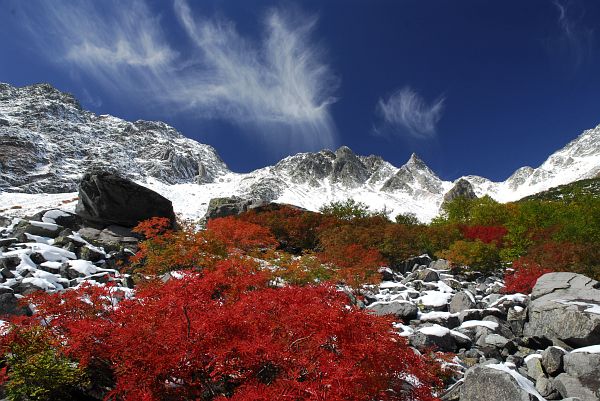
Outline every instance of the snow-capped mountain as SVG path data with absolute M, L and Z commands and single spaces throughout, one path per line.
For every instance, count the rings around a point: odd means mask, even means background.
M 377 156 L 359 156 L 347 147 L 311 153 L 301 153 L 285 158 L 275 165 L 262 168 L 246 174 L 231 172 L 213 148 L 185 137 L 165 123 L 144 121 L 129 122 L 112 116 L 95 114 L 84 110 L 72 96 L 61 92 L 44 83 L 19 88 L 0 83 L 0 213 L 25 214 L 31 209 L 56 206 L 71 207 L 78 180 L 84 172 L 92 168 L 113 170 L 155 190 L 173 201 L 176 211 L 188 218 L 196 218 L 205 214 L 210 198 L 236 196 L 293 204 L 316 211 L 325 203 L 350 198 L 366 203 L 374 210 L 385 209 L 391 216 L 409 212 L 426 221 L 436 216 L 446 194 L 459 182 L 460 190 L 469 192 L 467 181 L 478 196 L 487 194 L 500 201 L 511 201 L 558 185 L 596 176 L 600 171 L 600 126 L 587 131 L 550 157 L 538 168 L 522 167 L 504 182 L 493 182 L 483 177 L 467 176 L 453 182 L 441 180 L 415 153 L 403 166 L 396 167 Z
M 162 122 L 137 121 L 132 123 L 107 115 L 99 115 L 83 110 L 79 104 L 71 95 L 63 93 L 46 84 L 41 84 L 17 88 L 0 83 L 0 186 L 1 190 L 34 193 L 51 193 L 75 191 L 82 172 L 91 168 L 115 170 L 135 180 L 144 180 L 152 177 L 166 183 L 196 182 L 201 183 L 210 182 L 228 170 L 213 148 L 184 137 L 173 128 Z

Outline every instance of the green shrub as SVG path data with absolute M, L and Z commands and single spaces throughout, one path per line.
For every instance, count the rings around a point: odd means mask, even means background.
M 3 344 L 4 360 L 8 367 L 7 380 L 5 385 L 6 395 L 9 400 L 18 401 L 71 400 L 73 392 L 80 388 L 85 387 L 88 383 L 84 370 L 60 353 L 54 345 L 51 337 L 43 327 L 37 326 L 28 326 L 11 329 L 18 332 L 12 333 L 6 337 L 7 342 Z

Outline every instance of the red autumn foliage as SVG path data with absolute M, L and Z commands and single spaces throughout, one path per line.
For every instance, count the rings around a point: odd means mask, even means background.
M 494 242 L 500 246 L 502 243 L 503 238 L 509 231 L 503 226 L 464 226 L 462 229 L 463 236 L 467 239 L 472 241 L 479 240 L 487 244 Z
M 167 232 L 172 228 L 171 222 L 168 218 L 154 217 L 138 224 L 132 231 L 143 235 L 147 239 L 151 239 L 156 237 Z
M 218 218 L 209 220 L 207 224 L 207 232 L 211 234 L 216 240 L 226 245 L 229 250 L 236 249 L 246 251 L 259 248 L 273 248 L 277 246 L 277 241 L 268 228 L 230 216 L 231 217 Z
M 70 356 L 88 366 L 107 365 L 114 375 L 113 389 L 108 399 L 157 401 L 162 400 L 284 400 L 303 401 L 435 400 L 430 391 L 440 384 L 433 374 L 433 364 L 413 351 L 403 338 L 391 333 L 391 319 L 376 316 L 349 305 L 347 297 L 329 286 L 268 288 L 268 278 L 251 262 L 242 258 L 218 262 L 215 268 L 201 272 L 185 272 L 183 279 L 172 279 L 166 283 L 152 282 L 137 292 L 135 299 L 121 301 L 117 309 L 108 300 L 110 289 L 89 286 L 59 294 L 39 294 L 30 299 L 38 305 L 39 316 L 48 319 L 48 328 L 59 338 Z M 412 389 L 405 384 L 407 380 L 418 385 Z
M 358 288 L 361 284 L 377 282 L 380 278 L 378 272 L 379 267 L 384 266 L 386 262 L 377 249 L 368 249 L 358 244 L 350 244 L 352 245 L 330 246 L 322 253 L 319 256 L 323 263 L 331 263 L 340 269 L 337 272 L 337 278 L 354 288 Z
M 512 270 L 505 272 L 505 285 L 504 292 L 509 293 L 515 293 L 530 294 L 538 279 L 543 275 L 552 271 L 552 269 L 543 267 L 539 264 L 528 259 L 528 258 L 523 257 L 512 263 Z
M 278 240 L 282 248 L 297 253 L 303 250 L 315 250 L 319 244 L 318 234 L 326 227 L 332 224 L 335 219 L 318 213 L 301 210 L 297 208 L 284 205 L 271 206 L 272 209 L 259 211 L 253 210 L 243 214 L 239 218 L 268 228 Z
M 167 227 L 162 219 L 151 219 L 140 224 L 133 230 L 146 236 L 146 240 L 140 243 L 138 252 L 130 260 L 135 270 L 146 275 L 158 275 L 174 270 L 197 269 L 213 266 L 215 262 L 227 256 L 227 252 L 225 244 L 217 239 L 209 231 L 198 231 L 189 226 L 181 230 L 173 230 Z

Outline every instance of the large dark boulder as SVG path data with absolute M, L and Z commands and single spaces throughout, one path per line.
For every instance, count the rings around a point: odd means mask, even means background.
M 108 172 L 93 172 L 85 174 L 79 186 L 79 201 L 76 208 L 76 213 L 85 220 L 104 226 L 108 226 L 114 224 L 127 227 L 134 227 L 140 222 L 153 217 L 164 217 L 170 219 L 174 224 L 175 216 L 171 201 L 151 190 L 129 180 Z

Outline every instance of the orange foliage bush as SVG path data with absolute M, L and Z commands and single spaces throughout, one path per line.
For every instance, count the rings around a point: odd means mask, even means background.
M 209 220 L 207 224 L 207 232 L 211 234 L 213 238 L 222 243 L 231 251 L 236 250 L 249 251 L 260 248 L 275 248 L 277 244 L 275 237 L 271 233 L 269 228 L 230 216 L 231 217 L 218 218 Z
M 379 282 L 380 278 L 378 271 L 379 267 L 384 266 L 386 262 L 377 249 L 368 249 L 358 244 L 352 244 L 343 246 L 327 248 L 324 252 L 319 255 L 320 259 L 325 263 L 330 263 L 337 267 L 336 278 L 344 282 L 354 288 L 359 288 L 362 284 Z
M 134 231 L 146 236 L 146 240 L 140 243 L 138 252 L 131 259 L 133 269 L 137 272 L 146 275 L 159 275 L 169 271 L 200 268 L 212 266 L 216 261 L 225 257 L 227 253 L 225 244 L 220 241 L 206 231 L 196 231 L 189 227 L 177 231 L 167 227 L 162 219 L 152 219 L 138 224 Z

